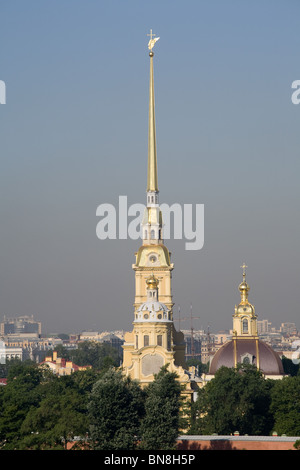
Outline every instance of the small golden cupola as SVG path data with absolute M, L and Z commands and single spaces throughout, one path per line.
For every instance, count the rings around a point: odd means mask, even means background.
M 241 296 L 241 300 L 239 304 L 235 306 L 235 312 L 233 316 L 233 331 L 235 335 L 242 336 L 257 336 L 257 317 L 254 306 L 249 302 L 248 297 L 250 289 L 249 285 L 246 281 L 246 269 L 247 267 L 244 262 L 242 266 L 243 272 L 243 280 L 239 287 L 240 294 Z

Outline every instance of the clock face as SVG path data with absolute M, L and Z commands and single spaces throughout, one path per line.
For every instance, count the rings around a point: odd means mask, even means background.
M 152 254 L 149 256 L 149 261 L 152 263 L 156 263 L 157 261 L 157 256 Z

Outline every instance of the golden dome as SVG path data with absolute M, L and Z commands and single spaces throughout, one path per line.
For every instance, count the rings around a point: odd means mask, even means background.
M 159 280 L 152 274 L 151 276 L 146 279 L 147 288 L 150 289 L 157 289 L 158 287 Z
M 243 281 L 239 286 L 239 288 L 240 292 L 244 292 L 245 291 L 249 292 L 250 288 L 246 281 Z
M 253 305 L 248 302 L 246 303 L 241 302 L 235 309 L 235 314 L 239 315 L 240 316 L 248 315 L 255 316 L 255 309 Z

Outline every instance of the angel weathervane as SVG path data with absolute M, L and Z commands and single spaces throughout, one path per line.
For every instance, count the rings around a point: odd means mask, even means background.
M 153 32 L 152 34 L 152 29 L 150 29 L 150 34 L 148 34 L 146 35 L 151 37 L 150 38 L 148 45 L 148 49 L 152 52 L 152 50 L 156 42 L 161 38 L 157 37 L 154 36 L 156 36 Z

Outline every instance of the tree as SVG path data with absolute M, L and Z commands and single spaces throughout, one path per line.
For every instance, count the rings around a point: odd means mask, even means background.
M 69 376 L 58 377 L 49 370 L 38 368 L 36 364 L 18 362 L 10 366 L 8 373 L 7 385 L 0 388 L 0 436 L 1 448 L 22 450 L 29 449 L 65 449 L 68 442 L 73 440 L 75 436 L 81 436 L 85 440 L 88 429 L 87 405 L 92 386 L 99 376 L 94 370 L 79 371 Z
M 206 364 L 202 363 L 199 359 L 195 358 L 191 358 L 186 361 L 186 365 L 189 367 L 191 366 L 195 366 L 197 370 L 199 375 L 200 375 L 203 373 L 207 373 L 209 369 L 209 365 L 208 363 Z
M 168 367 L 166 364 L 155 377 L 154 381 L 148 385 L 146 391 L 145 412 L 145 416 L 142 422 L 141 429 L 141 443 L 140 448 L 148 450 L 170 450 L 175 448 L 176 439 L 179 432 L 179 417 L 181 401 L 180 397 L 181 393 L 181 388 L 179 383 L 176 379 L 178 374 L 168 371 Z
M 29 411 L 33 407 L 38 406 L 40 399 L 40 385 L 43 378 L 43 373 L 37 366 L 31 363 L 24 363 L 20 362 L 14 364 L 9 368 L 6 387 L 1 387 L 0 396 L 0 442 L 2 442 L 2 448 L 9 449 L 16 449 L 20 448 L 20 428 Z
M 38 406 L 31 408 L 21 426 L 20 433 L 23 448 L 36 449 L 66 449 L 69 442 L 73 442 L 75 436 L 81 437 L 81 441 L 85 441 L 88 430 L 87 404 L 92 386 L 96 379 L 97 375 L 92 371 L 78 371 L 71 375 L 59 377 L 53 375 L 53 380 L 43 385 L 42 395 Z
M 284 373 L 291 376 L 296 376 L 299 372 L 299 364 L 294 363 L 293 360 L 289 359 L 284 356 L 282 358 L 282 364 L 284 369 Z
M 79 366 L 91 365 L 94 369 L 101 370 L 104 368 L 106 369 L 111 366 L 118 367 L 120 362 L 118 350 L 109 344 L 105 343 L 99 343 L 92 341 L 85 341 L 78 344 L 78 349 L 74 350 L 68 352 L 70 361 L 71 360 Z
M 83 434 L 87 431 L 87 424 L 82 407 L 82 403 L 81 396 L 73 389 L 65 383 L 64 377 L 58 377 L 47 392 L 46 396 L 42 399 L 38 407 L 31 408 L 22 425 L 20 430 L 25 448 L 46 449 L 61 449 L 66 448 L 68 442 L 73 441 L 75 436 Z
M 271 411 L 274 415 L 274 430 L 279 434 L 286 434 L 290 436 L 300 436 L 300 376 L 298 375 L 293 377 L 285 377 L 281 380 L 276 381 L 271 393 L 271 405 L 270 407 Z
M 214 378 L 203 389 L 199 389 L 198 398 L 193 410 L 194 416 L 194 422 L 190 432 L 197 434 L 213 434 L 213 433 L 229 435 L 238 430 L 241 434 L 262 435 L 268 435 L 272 429 L 273 423 L 272 416 L 269 409 L 270 405 L 270 391 L 272 386 L 271 382 L 265 380 L 260 371 L 257 370 L 255 366 L 238 365 L 237 369 L 231 368 L 221 367 L 216 373 Z
M 88 408 L 88 414 L 90 422 L 90 431 L 89 435 L 93 448 L 99 450 L 131 450 L 136 448 L 137 440 L 137 436 L 139 435 L 140 423 L 144 413 L 144 393 L 139 386 L 137 382 L 123 376 L 121 371 L 117 371 L 111 368 L 101 376 L 101 377 L 94 385 L 90 397 Z

